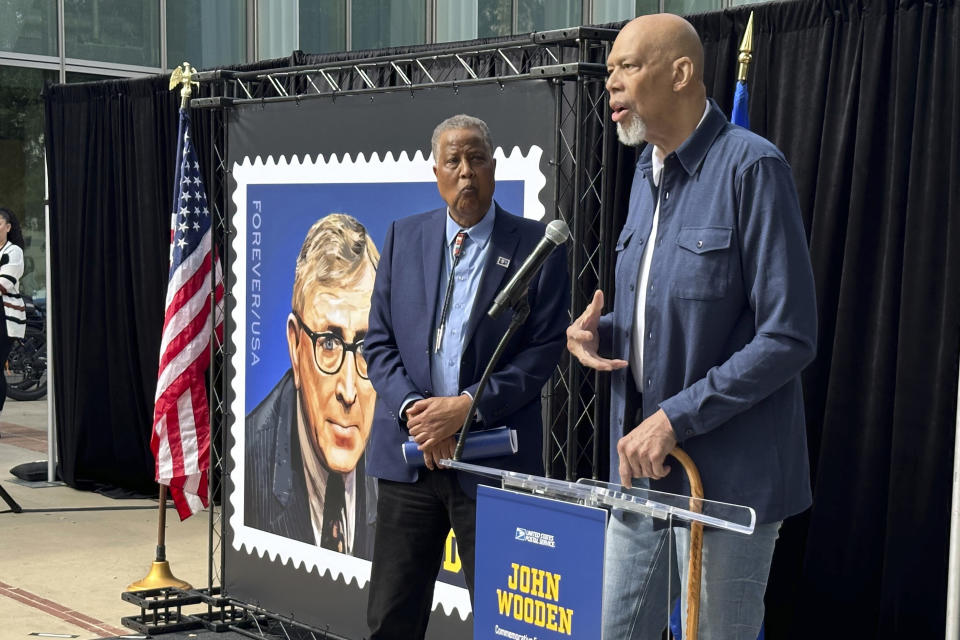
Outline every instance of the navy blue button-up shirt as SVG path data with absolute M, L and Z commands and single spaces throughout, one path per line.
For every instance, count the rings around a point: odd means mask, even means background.
M 814 286 L 807 245 L 791 170 L 775 146 L 745 129 L 730 124 L 712 100 L 708 114 L 691 136 L 674 152 L 666 156 L 659 188 L 653 182 L 650 145 L 643 151 L 636 166 L 627 221 L 616 243 L 616 294 L 613 312 L 603 317 L 600 325 L 601 353 L 629 361 L 636 299 L 635 289 L 645 242 L 655 243 L 646 294 L 642 390 L 642 419 L 662 408 L 670 420 L 678 440 L 700 467 L 707 498 L 755 507 L 761 522 L 777 520 L 808 507 L 810 496 L 800 372 L 814 358 L 817 326 Z M 625 416 L 627 386 L 636 384 L 630 370 L 618 370 L 612 377 L 611 477 L 618 477 L 617 439 L 637 425 L 633 416 Z M 665 483 L 651 485 L 664 491 L 683 491 L 674 472 Z M 659 189 L 661 197 L 657 237 L 649 237 Z

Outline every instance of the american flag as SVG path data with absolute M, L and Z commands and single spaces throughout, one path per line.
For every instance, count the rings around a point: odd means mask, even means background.
M 204 374 L 210 362 L 211 318 L 210 290 L 212 270 L 215 278 L 216 333 L 222 339 L 222 314 L 223 284 L 219 259 L 212 265 L 211 216 L 190 131 L 189 109 L 180 109 L 176 177 L 171 225 L 171 257 L 154 413 L 151 447 L 156 460 L 156 481 L 168 487 L 181 520 L 208 506 L 208 488 L 210 418 Z

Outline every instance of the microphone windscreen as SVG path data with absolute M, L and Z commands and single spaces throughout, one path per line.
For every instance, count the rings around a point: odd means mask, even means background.
M 546 227 L 545 236 L 549 241 L 556 245 L 560 245 L 564 243 L 569 236 L 569 230 L 568 225 L 563 221 L 558 219 L 550 222 Z

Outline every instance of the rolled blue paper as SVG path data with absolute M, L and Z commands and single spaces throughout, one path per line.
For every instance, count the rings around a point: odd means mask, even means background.
M 516 430 L 504 426 L 484 431 L 472 432 L 468 434 L 461 457 L 462 461 L 468 461 L 514 454 L 518 449 Z M 403 443 L 402 448 L 405 463 L 410 466 L 420 467 L 425 465 L 423 455 L 415 441 L 411 439 Z

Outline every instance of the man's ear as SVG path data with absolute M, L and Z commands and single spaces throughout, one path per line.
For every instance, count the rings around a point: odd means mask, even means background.
M 686 88 L 692 82 L 694 68 L 692 60 L 686 55 L 675 60 L 673 64 L 673 88 L 674 92 L 679 92 Z
M 436 163 L 435 161 L 435 163 L 432 167 L 433 172 L 435 176 L 436 178 L 438 174 L 438 167 Z
M 288 316 L 286 329 L 289 355 L 293 374 L 295 387 L 300 389 L 299 354 L 298 348 L 299 338 L 299 328 L 298 321 L 292 312 Z

